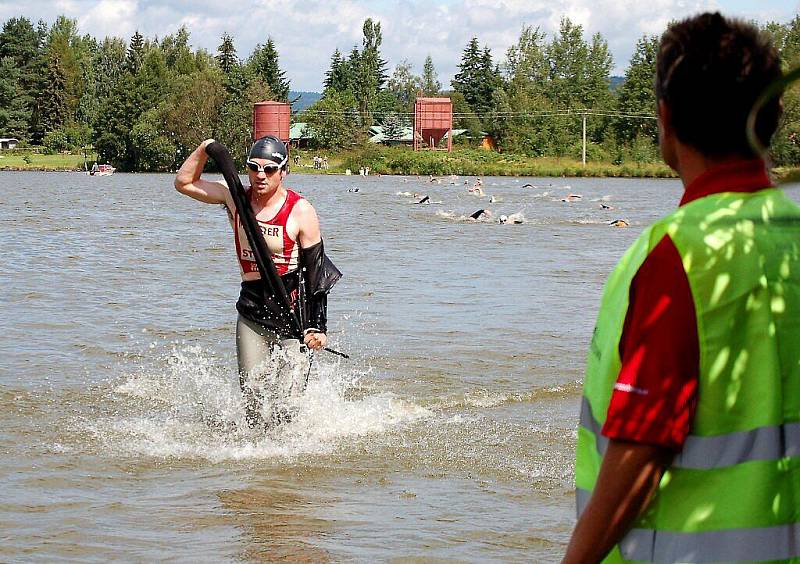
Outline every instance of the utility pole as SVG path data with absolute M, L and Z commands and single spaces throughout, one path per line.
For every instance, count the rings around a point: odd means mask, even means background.
M 585 168 L 586 164 L 586 124 L 587 114 L 583 112 L 582 117 L 582 133 L 583 131 L 582 137 L 583 141 L 582 148 L 582 163 Z

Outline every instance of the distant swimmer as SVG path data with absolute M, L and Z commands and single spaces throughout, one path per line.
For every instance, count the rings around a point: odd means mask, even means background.
M 615 208 L 609 205 L 602 203 L 600 203 L 600 205 L 601 209 L 608 210 L 614 210 Z
M 489 198 L 489 203 L 495 203 L 497 201 L 494 195 L 491 195 Z
M 359 192 L 360 188 L 357 187 L 353 187 L 349 189 L 348 192 L 355 193 Z
M 418 204 L 430 203 L 430 199 L 427 195 L 422 198 L 422 199 L 415 203 Z
M 561 200 L 563 202 L 569 202 L 578 201 L 582 199 L 582 195 L 578 194 L 570 194 Z
M 517 212 L 509 215 L 508 216 L 504 215 L 500 215 L 499 219 L 499 223 L 502 224 L 510 223 L 511 224 L 520 224 L 524 223 L 524 217 L 521 212 Z
M 475 212 L 469 216 L 472 219 L 477 220 L 481 218 L 481 216 L 490 217 L 492 216 L 492 212 L 490 210 L 484 209 L 480 209 Z
M 530 183 L 527 183 L 523 185 L 522 188 L 537 188 L 536 186 Z
M 615 227 L 622 228 L 629 227 L 629 222 L 623 219 L 616 219 L 618 220 L 611 221 L 608 225 Z

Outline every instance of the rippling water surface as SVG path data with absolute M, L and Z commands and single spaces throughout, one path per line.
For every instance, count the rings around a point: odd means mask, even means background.
M 176 194 L 171 176 L 137 174 L 95 178 L 75 173 L 0 173 L 0 245 L 3 250 L 0 334 L 0 560 L 182 560 L 431 561 L 558 561 L 573 523 L 573 458 L 582 368 L 604 278 L 640 229 L 675 206 L 682 192 L 677 180 L 484 178 L 485 198 L 467 193 L 463 177 L 435 183 L 412 177 L 289 176 L 286 184 L 302 192 L 318 209 L 329 254 L 345 274 L 329 300 L 331 345 L 352 355 L 351 361 L 317 354 L 308 391 L 293 422 L 267 435 L 240 429 L 242 410 L 235 373 L 234 323 L 239 274 L 225 212 Z M 522 213 L 523 225 L 497 224 L 498 214 Z M 481 207 L 494 211 L 494 218 L 475 222 L 467 217 Z M 620 217 L 630 222 L 630 229 L 611 228 L 607 223 Z M 563 202 L 568 194 L 581 194 L 579 201 Z M 429 194 L 432 204 L 413 203 Z

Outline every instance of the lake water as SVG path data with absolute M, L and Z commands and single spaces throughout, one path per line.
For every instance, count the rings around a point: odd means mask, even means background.
M 603 282 L 616 261 L 642 228 L 677 205 L 683 188 L 674 180 L 485 178 L 483 199 L 467 192 L 464 177 L 430 184 L 427 178 L 290 175 L 285 183 L 306 195 L 318 210 L 328 253 L 345 275 L 329 298 L 330 346 L 351 354 L 351 361 L 319 353 L 296 419 L 268 435 L 207 425 L 206 420 L 241 420 L 234 342 L 238 272 L 227 216 L 220 208 L 201 204 L 174 192 L 171 176 L 139 174 L 95 178 L 76 173 L 0 173 L 0 239 L 3 294 L 0 315 L 0 561 L 105 560 L 257 561 L 460 561 L 555 562 L 561 557 L 574 522 L 573 458 L 583 365 Z M 526 223 L 499 225 L 497 215 L 522 212 Z M 475 222 L 466 217 L 481 207 L 494 211 L 494 218 Z M 627 230 L 607 225 L 619 217 L 631 222 Z M 579 201 L 561 202 L 570 193 L 583 195 Z M 428 194 L 432 204 L 413 203 Z

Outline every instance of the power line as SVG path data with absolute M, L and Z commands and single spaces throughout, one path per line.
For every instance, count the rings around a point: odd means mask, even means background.
M 616 112 L 608 110 L 580 109 L 562 109 L 560 110 L 525 111 L 508 111 L 481 113 L 473 112 L 455 112 L 451 114 L 454 119 L 475 118 L 483 120 L 488 119 L 492 120 L 503 119 L 547 117 L 581 117 L 586 116 L 609 117 L 632 119 L 657 120 L 657 117 L 651 114 L 623 112 Z M 355 117 L 359 115 L 355 110 L 313 110 L 307 109 L 296 113 L 295 115 L 311 115 L 334 116 Z M 406 116 L 410 118 L 414 116 L 414 112 L 386 112 L 394 114 L 401 118 Z

